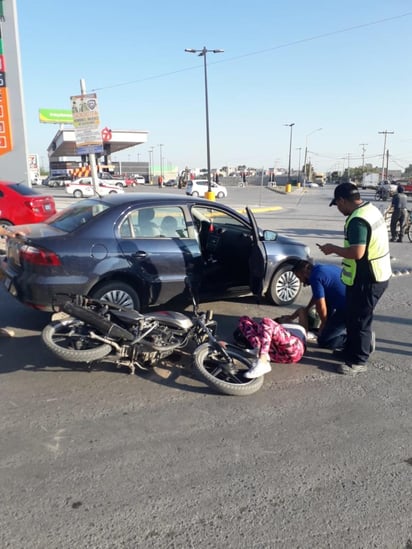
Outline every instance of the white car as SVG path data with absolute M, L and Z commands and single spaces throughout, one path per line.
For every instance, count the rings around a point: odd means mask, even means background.
M 72 195 L 76 198 L 80 198 L 93 196 L 95 194 L 91 177 L 83 177 L 85 178 L 80 178 L 68 184 L 65 188 L 67 193 Z M 104 196 L 110 194 L 124 193 L 124 190 L 116 186 L 106 184 L 106 181 L 98 179 L 99 184 L 98 191 L 99 195 Z
M 106 172 L 102 172 L 98 174 L 99 178 L 99 179 L 103 180 L 106 185 L 120 187 L 120 188 L 125 187 L 126 187 L 126 182 L 124 179 L 113 177 L 110 173 Z
M 200 179 L 191 180 L 187 183 L 186 192 L 187 195 L 204 197 L 205 194 L 208 190 L 208 180 Z M 211 181 L 211 190 L 217 198 L 222 198 L 227 196 L 227 189 L 223 186 Z

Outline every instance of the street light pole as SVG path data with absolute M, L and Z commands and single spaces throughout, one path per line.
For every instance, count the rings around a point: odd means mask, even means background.
M 292 123 L 288 124 L 284 124 L 284 126 L 286 126 L 290 128 L 290 129 L 289 151 L 288 170 L 288 184 L 290 184 L 291 163 L 291 157 L 292 141 L 293 125 L 294 127 L 295 123 Z
M 300 184 L 301 165 L 301 153 L 302 147 L 297 148 L 297 149 L 299 152 L 298 170 L 298 183 Z
M 163 144 L 159 144 L 159 153 L 160 159 L 159 157 L 160 163 L 160 184 L 163 185 L 163 164 L 162 147 L 164 146 Z
M 154 147 L 151 147 L 148 152 L 149 152 L 149 183 L 152 184 L 153 182 L 153 155 Z
M 205 97 L 206 126 L 206 137 L 207 159 L 207 167 L 208 193 L 207 198 L 212 199 L 214 198 L 214 194 L 212 193 L 211 180 L 211 172 L 210 149 L 209 119 L 208 94 L 207 69 L 207 53 L 223 53 L 224 50 L 220 49 L 216 49 L 208 50 L 205 46 L 200 50 L 186 48 L 184 52 L 192 53 L 196 53 L 200 56 L 203 56 L 204 66 L 204 75 Z

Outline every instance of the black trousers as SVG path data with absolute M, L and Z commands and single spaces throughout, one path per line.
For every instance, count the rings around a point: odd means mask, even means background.
M 400 228 L 399 234 L 398 236 L 400 240 L 402 240 L 404 227 L 406 219 L 407 210 L 403 209 L 394 209 L 391 218 L 391 222 L 390 226 L 392 239 L 395 240 L 397 232 L 397 225 L 399 222 Z
M 347 364 L 363 364 L 367 362 L 370 354 L 373 314 L 376 305 L 388 286 L 388 281 L 382 282 L 364 282 L 358 281 L 352 286 L 346 286 L 346 319 L 347 339 L 345 345 L 345 356 Z

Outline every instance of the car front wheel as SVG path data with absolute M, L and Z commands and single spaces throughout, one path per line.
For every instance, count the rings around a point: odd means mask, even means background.
M 284 306 L 290 305 L 295 301 L 301 290 L 301 283 L 292 271 L 293 265 L 289 264 L 285 264 L 276 271 L 273 276 L 268 291 L 268 297 L 274 304 Z
M 222 192 L 218 192 L 217 194 L 217 198 L 222 198 L 224 197 L 224 193 Z
M 73 196 L 76 198 L 82 198 L 83 196 L 83 195 L 82 191 L 78 189 L 73 192 Z
M 199 193 L 197 191 L 193 191 L 191 194 L 191 196 L 195 197 L 199 197 Z

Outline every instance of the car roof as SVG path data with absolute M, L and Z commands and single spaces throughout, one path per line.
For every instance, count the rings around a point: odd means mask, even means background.
M 173 194 L 161 195 L 154 193 L 147 192 L 145 193 L 123 193 L 109 195 L 100 199 L 104 202 L 114 205 L 131 204 L 135 203 L 144 205 L 145 203 L 150 204 L 175 204 L 188 203 L 208 205 L 210 206 L 210 201 L 206 199 L 192 197 L 180 194 Z M 97 196 L 94 200 L 100 200 Z

